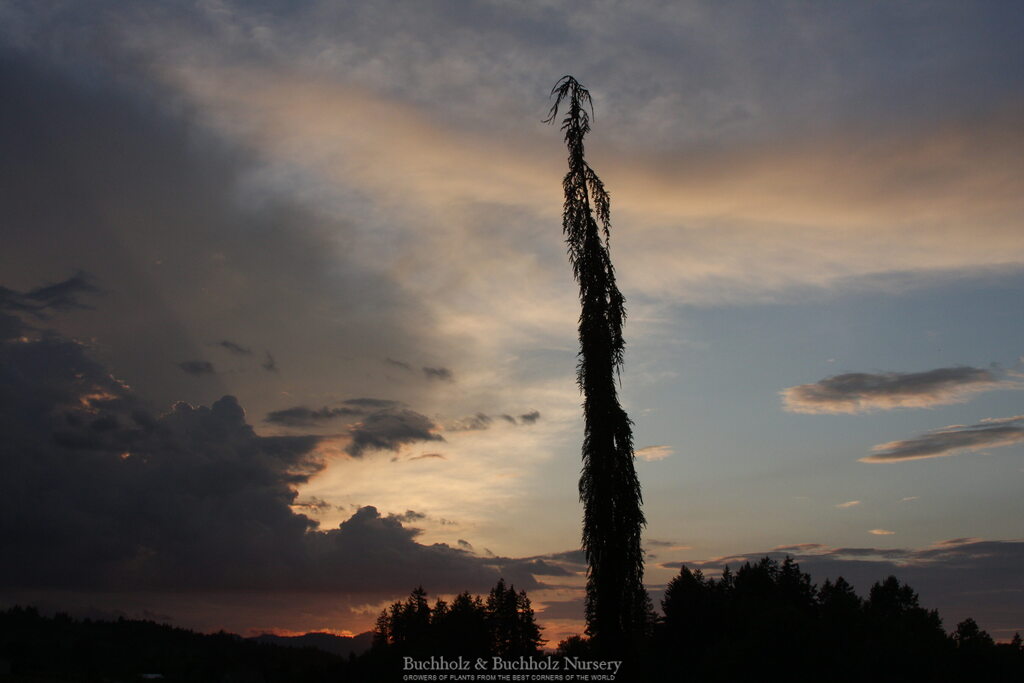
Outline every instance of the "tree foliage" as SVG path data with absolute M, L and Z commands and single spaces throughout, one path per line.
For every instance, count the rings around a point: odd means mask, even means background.
M 500 579 L 485 598 L 465 592 L 453 598 L 451 603 L 438 599 L 432 609 L 428 604 L 427 594 L 422 587 L 416 588 L 404 602 L 395 602 L 378 616 L 374 634 L 374 648 L 380 652 L 386 651 L 398 655 L 444 655 L 474 657 L 500 656 L 507 658 L 536 655 L 544 642 L 526 591 L 515 592 L 514 586 L 508 586 Z
M 696 680 L 733 681 L 775 668 L 786 669 L 790 680 L 821 680 L 821 671 L 828 671 L 828 681 L 904 681 L 1013 680 L 1024 672 L 1024 655 L 1019 642 L 999 646 L 970 618 L 959 624 L 953 634 L 947 636 L 937 611 L 922 608 L 917 592 L 893 576 L 874 584 L 864 600 L 844 578 L 828 579 L 818 589 L 791 557 L 781 563 L 766 556 L 757 562 L 746 562 L 733 573 L 727 566 L 719 579 L 706 578 L 701 571 L 683 567 L 667 586 L 662 603 L 664 615 L 656 636 L 654 673 L 688 670 Z
M 610 226 L 610 198 L 602 182 L 584 158 L 584 136 L 591 130 L 587 106 L 593 107 L 589 91 L 571 76 L 564 76 L 550 93 L 555 97 L 547 122 L 555 122 L 564 101 L 566 108 L 561 127 L 568 150 L 568 171 L 564 178 L 563 230 L 574 276 L 579 288 L 581 311 L 578 328 L 580 344 L 577 378 L 582 393 L 585 425 L 579 493 L 584 506 L 582 545 L 589 564 L 586 610 L 588 632 L 598 643 L 621 644 L 635 637 L 646 620 L 646 595 L 642 584 L 643 574 L 642 529 L 645 523 L 640 486 L 634 465 L 632 423 L 617 398 L 616 379 L 623 363 L 624 343 L 622 327 L 625 316 L 625 300 L 618 288 L 609 254 Z

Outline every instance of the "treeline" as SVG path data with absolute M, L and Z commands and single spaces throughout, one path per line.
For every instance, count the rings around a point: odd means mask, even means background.
M 774 674 L 791 681 L 883 682 L 1024 681 L 1024 648 L 1018 634 L 1011 643 L 998 644 L 970 618 L 960 622 L 948 636 L 937 612 L 921 606 L 917 592 L 893 576 L 872 586 L 864 598 L 844 579 L 827 580 L 818 588 L 790 557 L 780 563 L 767 557 L 712 579 L 686 567 L 668 584 L 661 604 L 663 616 L 650 612 L 648 626 L 636 642 L 599 652 L 586 637 L 575 636 L 559 643 L 556 655 L 591 660 L 626 659 L 616 681 L 734 681 Z M 527 594 L 500 580 L 485 597 L 465 592 L 448 601 L 437 599 L 431 604 L 422 586 L 381 612 L 376 623 L 373 646 L 359 657 L 343 658 L 321 650 L 259 644 L 228 633 L 205 635 L 148 621 L 80 621 L 64 615 L 44 618 L 33 608 L 14 608 L 0 613 L 0 681 L 140 681 L 145 673 L 161 674 L 164 681 L 294 683 L 403 680 L 403 658 L 427 659 L 438 656 L 453 659 L 542 657 L 543 639 Z
M 664 617 L 660 619 L 643 668 L 664 674 L 675 670 L 702 681 L 731 681 L 772 670 L 784 672 L 789 680 L 869 681 L 1024 681 L 1024 654 L 1019 633 L 1011 644 L 999 645 L 971 619 L 964 620 L 947 636 L 938 612 L 921 607 L 916 591 L 893 576 L 874 584 L 864 599 L 842 577 L 816 587 L 795 561 L 788 557 L 781 563 L 766 557 L 755 563 L 745 563 L 734 573 L 727 568 L 718 579 L 704 577 L 701 571 L 685 568 L 668 584 L 662 603 Z
M 525 591 L 516 592 L 514 586 L 506 586 L 504 579 L 500 579 L 485 598 L 465 592 L 448 602 L 439 598 L 431 608 L 423 587 L 415 588 L 405 602 L 395 602 L 380 614 L 376 623 L 373 650 L 380 658 L 409 656 L 424 657 L 435 655 L 463 656 L 469 658 L 498 656 L 508 658 L 537 655 L 545 641 L 536 622 L 531 603 Z
M 146 675 L 158 675 L 165 683 L 337 683 L 363 680 L 354 674 L 347 660 L 334 654 L 311 648 L 298 648 L 252 642 L 230 633 L 204 634 L 144 620 L 78 620 L 62 614 L 47 618 L 31 607 L 14 607 L 0 613 L 0 682 L 131 682 L 147 680 Z

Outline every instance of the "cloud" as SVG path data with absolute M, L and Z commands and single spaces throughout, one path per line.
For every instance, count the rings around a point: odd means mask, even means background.
M 655 461 L 662 460 L 674 454 L 674 450 L 670 446 L 662 445 L 655 445 L 642 448 L 635 451 L 635 456 L 650 462 Z
M 867 532 L 873 535 L 894 535 L 896 532 L 888 530 L 880 529 L 872 529 Z
M 307 500 L 298 500 L 291 505 L 292 509 L 298 509 L 309 512 L 312 514 L 321 514 L 325 512 L 334 510 L 336 506 L 321 498 L 312 496 Z
M 278 372 L 278 368 L 274 356 L 268 351 L 266 351 L 264 361 L 261 366 L 265 371 L 270 372 Z
M 519 589 L 536 584 L 535 576 L 573 576 L 574 574 L 563 567 L 540 558 L 511 559 L 507 558 L 492 558 L 487 561 L 494 564 L 505 578 Z
M 961 366 L 936 369 L 917 373 L 850 373 L 829 377 L 814 383 L 789 387 L 781 392 L 785 409 L 790 412 L 827 414 L 858 413 L 899 408 L 917 408 L 966 402 L 975 394 L 998 389 L 1019 388 L 1019 384 L 998 379 L 991 370 Z
M 836 508 L 844 509 L 853 507 L 861 504 L 861 500 L 853 500 L 841 503 L 835 505 Z
M 389 357 L 385 359 L 385 362 L 395 367 L 397 367 L 408 372 L 414 372 L 412 366 L 408 363 L 398 360 Z
M 310 426 L 320 422 L 333 420 L 340 417 L 349 417 L 365 415 L 366 411 L 362 409 L 344 406 L 332 408 L 325 407 L 318 409 L 312 409 L 305 406 L 297 406 L 289 408 L 270 412 L 264 419 L 265 422 L 295 427 L 300 426 Z
M 419 521 L 426 519 L 427 515 L 423 513 L 412 510 L 407 510 L 403 513 L 399 514 L 392 513 L 387 516 L 388 518 L 398 520 L 399 522 L 408 523 Z
M 446 425 L 447 431 L 479 431 L 488 429 L 493 421 L 493 418 L 483 413 L 478 412 L 474 415 L 462 418 Z
M 345 405 L 358 407 L 365 410 L 384 409 L 398 408 L 403 404 L 399 401 L 388 399 L 383 399 L 364 397 L 344 400 L 343 402 Z
M 422 370 L 424 374 L 428 379 L 444 381 L 454 381 L 454 377 L 453 373 L 450 369 L 443 367 L 423 367 Z
M 519 416 L 519 420 L 524 424 L 534 424 L 539 420 L 541 416 L 539 411 L 535 410 Z
M 239 400 L 226 395 L 207 407 L 180 402 L 165 414 L 152 413 L 134 391 L 89 357 L 88 347 L 52 332 L 28 338 L 20 320 L 2 313 L 8 333 L 0 341 L 0 426 L 6 435 L 0 446 L 0 545 L 11 562 L 0 563 L 0 593 L 34 590 L 83 591 L 326 591 L 393 596 L 421 583 L 436 591 L 486 590 L 500 576 L 496 567 L 446 544 L 425 545 L 415 540 L 421 531 L 405 526 L 425 518 L 419 511 L 382 515 L 372 506 L 360 507 L 335 529 L 321 530 L 317 522 L 296 510 L 322 511 L 331 505 L 319 498 L 298 499 L 296 489 L 324 469 L 321 436 L 259 436 L 247 422 Z M 376 412 L 366 421 L 367 447 L 389 447 L 420 435 L 417 431 L 430 423 L 412 411 L 380 412 L 380 399 L 355 399 Z
M 826 547 L 821 544 L 815 543 L 803 543 L 801 544 L 797 544 L 778 546 L 772 549 L 774 552 L 797 553 L 805 553 L 818 550 Z M 679 564 L 677 562 L 676 567 L 678 568 Z
M 0 310 L 27 313 L 37 318 L 46 318 L 50 312 L 92 308 L 79 300 L 82 294 L 94 294 L 100 291 L 92 282 L 92 277 L 80 270 L 76 275 L 53 284 L 41 286 L 25 292 L 21 292 L 0 286 Z
M 313 409 L 306 406 L 297 406 L 270 412 L 263 420 L 268 423 L 291 427 L 309 427 L 341 418 L 351 418 L 355 421 L 350 424 L 347 433 L 350 439 L 344 450 L 353 457 L 361 457 L 367 450 L 386 450 L 396 452 L 404 445 L 426 441 L 445 441 L 437 432 L 438 426 L 426 416 L 405 407 L 399 401 L 364 397 L 344 400 L 340 406 Z M 483 429 L 478 425 L 486 423 L 477 416 L 454 430 Z
M 445 441 L 443 437 L 434 431 L 438 428 L 428 417 L 409 409 L 390 408 L 371 413 L 366 418 L 352 426 L 349 433 L 351 440 L 344 450 L 353 457 L 360 457 L 368 450 L 383 450 L 398 451 L 403 445 L 424 441 Z
M 874 446 L 871 455 L 860 459 L 861 462 L 877 463 L 902 461 L 949 456 L 968 451 L 978 451 L 983 449 L 1014 445 L 1024 441 L 1024 415 L 1005 418 L 987 418 L 976 424 L 967 426 L 955 425 L 934 430 L 910 439 L 894 441 Z
M 177 363 L 177 366 L 186 374 L 198 376 L 215 374 L 214 366 L 211 362 L 203 360 L 190 360 Z
M 313 409 L 306 406 L 298 406 L 272 411 L 264 418 L 265 422 L 287 426 L 298 427 L 306 427 L 344 417 L 359 417 L 369 415 L 375 412 L 386 411 L 402 406 L 401 402 L 387 399 L 365 398 L 355 398 L 342 401 L 342 405 L 334 407 L 324 407 Z
M 340 385 L 362 394 L 379 390 L 378 380 L 364 372 L 382 357 L 441 356 L 430 313 L 420 303 L 421 295 L 370 263 L 378 262 L 366 249 L 354 254 L 341 243 L 362 243 L 359 234 L 375 234 L 378 227 L 357 210 L 332 211 L 280 185 L 268 187 L 264 156 L 216 134 L 202 109 L 185 101 L 160 72 L 159 61 L 129 58 L 123 40 L 134 34 L 144 52 L 153 46 L 142 34 L 152 26 L 132 13 L 110 21 L 99 10 L 75 18 L 59 11 L 47 32 L 55 41 L 72 40 L 80 57 L 66 61 L 32 30 L 13 48 L 7 41 L 11 24 L 0 20 L 0 88 L 10 106 L 0 109 L 0 175 L 13 178 L 0 199 L 6 250 L 5 285 L 30 299 L 6 296 L 9 305 L 56 308 L 89 303 L 94 281 L 110 294 L 82 325 L 68 316 L 52 324 L 65 332 L 98 338 L 125 377 L 146 377 L 145 392 L 159 406 L 184 398 L 207 402 L 226 392 L 237 396 L 259 416 L 273 409 L 282 388 L 274 369 L 287 370 L 288 387 L 302 386 L 309 396 L 330 396 Z M 264 357 L 264 370 L 205 376 L 202 387 L 176 364 L 181 361 L 210 360 L 223 371 L 207 345 L 223 337 Z M 93 275 L 71 277 L 64 288 L 27 286 L 20 283 L 56 282 L 79 270 Z M 101 32 L 109 37 L 107 57 L 99 57 L 90 38 Z M 194 18 L 194 10 L 182 7 L 167 27 Z M 169 98 L 182 106 L 165 106 Z
M 320 560 L 315 579 L 324 586 L 334 585 L 355 592 L 405 593 L 413 586 L 422 584 L 437 592 L 459 592 L 469 587 L 492 586 L 499 574 L 496 569 L 463 550 L 439 543 L 427 546 L 414 541 L 420 531 L 403 526 L 401 519 L 393 515 L 383 516 L 372 506 L 359 509 L 336 529 L 306 536 L 312 551 Z M 532 580 L 522 587 L 533 588 L 538 584 Z M 338 572 L 332 577 L 328 572 Z
M 742 145 L 719 144 L 696 149 L 674 140 L 673 147 L 656 153 L 625 144 L 611 170 L 617 181 L 620 215 L 627 216 L 639 239 L 620 244 L 620 267 L 633 291 L 703 303 L 775 298 L 790 291 L 849 286 L 884 273 L 936 274 L 996 267 L 1020 268 L 1023 251 L 1008 246 L 1023 204 L 1004 188 L 1013 181 L 1022 147 L 1013 122 L 1019 113 L 1008 103 L 1005 111 L 984 111 L 971 120 L 928 122 L 912 135 L 897 129 L 869 136 L 849 122 L 832 121 L 832 130 L 788 131 L 771 141 Z M 400 159 L 413 170 L 400 201 L 442 209 L 454 202 L 505 205 L 510 190 L 523 208 L 541 218 L 550 214 L 550 194 L 546 188 L 552 173 L 540 137 L 511 137 L 503 143 L 470 127 L 457 131 L 401 100 L 349 83 L 291 79 L 261 69 L 185 69 L 178 71 L 183 88 L 215 112 L 228 134 L 243 136 L 281 161 L 301 164 L 344 183 L 356 184 L 389 202 L 396 198 L 389 171 Z M 465 225 L 451 220 L 432 238 L 437 245 L 457 243 L 469 254 L 487 253 Z M 483 268 L 507 268 L 492 258 L 460 265 L 460 279 L 484 280 Z M 512 321 L 522 321 L 521 297 L 502 289 L 507 298 L 500 309 Z M 971 239 L 966 225 L 983 225 L 984 239 Z M 531 286 L 550 284 L 547 272 Z M 488 163 L 494 158 L 504 159 L 501 170 Z M 900 226 L 899 240 L 893 239 L 893 226 Z M 315 149 L 312 140 L 330 141 Z
M 430 453 L 425 453 L 408 458 L 410 461 L 428 459 L 447 459 L 446 456 L 440 453 Z
M 252 350 L 237 343 L 229 340 L 221 340 L 215 344 L 221 347 L 233 354 L 238 355 L 252 355 Z
M 540 411 L 535 410 L 519 416 L 518 420 L 510 414 L 501 414 L 493 416 L 480 412 L 448 423 L 445 428 L 450 431 L 480 431 L 489 429 L 495 419 L 500 419 L 512 425 L 532 425 L 541 419 Z

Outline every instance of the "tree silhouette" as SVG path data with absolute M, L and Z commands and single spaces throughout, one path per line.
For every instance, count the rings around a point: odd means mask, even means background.
M 379 654 L 387 652 L 400 656 L 415 655 L 423 657 L 438 654 L 476 658 L 494 656 L 511 658 L 537 655 L 544 642 L 529 599 L 525 591 L 516 592 L 514 586 L 508 586 L 500 578 L 485 600 L 468 592 L 457 595 L 450 603 L 438 598 L 433 609 L 429 609 L 426 591 L 421 587 L 416 588 L 405 602 L 396 602 L 379 614 L 374 631 L 373 647 Z
M 641 510 L 642 496 L 634 465 L 632 423 L 617 399 L 616 378 L 622 365 L 624 346 L 621 326 L 625 317 L 624 297 L 617 288 L 608 249 L 610 234 L 610 201 L 602 182 L 584 158 L 583 138 L 591 128 L 586 106 L 593 107 L 589 92 L 571 76 L 564 76 L 550 92 L 556 99 L 545 122 L 555 122 L 562 100 L 567 100 L 567 113 L 560 123 L 568 150 L 568 172 L 564 178 L 563 229 L 574 276 L 578 284 L 581 309 L 578 328 L 580 343 L 577 380 L 584 397 L 585 428 L 579 494 L 584 506 L 582 544 L 589 564 L 586 605 L 587 631 L 601 647 L 617 647 L 633 638 L 645 621 L 647 598 L 642 584 L 643 570 L 641 535 L 645 520 Z

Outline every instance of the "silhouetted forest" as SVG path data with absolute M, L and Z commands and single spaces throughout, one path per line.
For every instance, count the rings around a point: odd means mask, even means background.
M 394 603 L 377 618 L 373 648 L 364 658 L 372 660 L 377 668 L 387 671 L 399 671 L 402 657 L 428 658 L 432 656 L 463 657 L 469 659 L 499 657 L 510 659 L 540 655 L 544 640 L 535 619 L 531 603 L 525 591 L 516 592 L 514 586 L 508 586 L 501 578 L 486 598 L 465 592 L 455 597 L 450 603 L 438 598 L 432 608 L 422 587 L 415 589 L 406 601 Z
M 700 571 L 685 568 L 668 584 L 662 604 L 665 617 L 658 623 L 651 659 L 659 671 L 687 671 L 695 680 L 724 681 L 771 671 L 785 671 L 789 680 L 870 681 L 971 681 L 1024 680 L 1024 657 L 1019 636 L 1011 644 L 999 645 L 971 619 L 964 620 L 947 636 L 938 612 L 921 607 L 916 591 L 893 576 L 873 585 L 864 599 L 841 577 L 816 587 L 795 561 L 788 557 L 781 564 L 767 557 L 755 563 L 745 563 L 734 573 L 727 567 L 719 579 L 705 578 Z
M 938 612 L 923 607 L 915 590 L 895 577 L 876 583 L 863 598 L 842 577 L 816 586 L 790 557 L 781 563 L 767 557 L 711 579 L 686 567 L 667 585 L 661 604 L 664 616 L 651 615 L 645 638 L 628 658 L 614 681 L 732 681 L 778 674 L 790 681 L 1024 681 L 1024 648 L 1018 634 L 1011 643 L 998 644 L 972 619 L 965 619 L 947 635 Z M 437 599 L 431 604 L 422 586 L 378 616 L 372 648 L 358 656 L 342 657 L 314 647 L 283 647 L 224 633 L 205 635 L 148 621 L 78 621 L 65 615 L 44 618 L 33 608 L 14 608 L 0 613 L 0 681 L 142 681 L 144 674 L 160 674 L 165 681 L 227 682 L 402 681 L 404 659 L 456 658 L 551 659 L 612 660 L 581 635 L 560 642 L 555 653 L 541 651 L 545 643 L 527 595 L 500 581 L 486 597 L 463 593 L 448 601 Z

